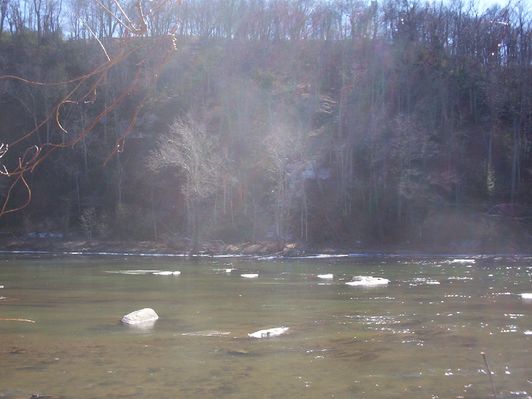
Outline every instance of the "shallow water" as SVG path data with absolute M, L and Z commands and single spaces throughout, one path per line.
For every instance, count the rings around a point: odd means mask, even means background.
M 379 257 L 371 258 L 331 258 L 288 260 L 204 259 L 61 256 L 2 256 L 0 264 L 0 319 L 28 319 L 36 322 L 0 320 L 0 398 L 27 398 L 37 393 L 67 398 L 440 398 L 488 398 L 493 391 L 480 352 L 486 352 L 498 398 L 529 398 L 532 391 L 532 301 L 525 300 L 518 294 L 532 291 L 532 258 L 521 257 L 468 259 Z M 146 307 L 154 308 L 161 318 L 150 328 L 133 328 L 118 323 L 123 314 Z M 361 274 L 390 279 L 389 285 L 369 288 L 348 286 L 344 283 Z M 246 334 L 262 329 L 289 326 L 288 333 L 275 338 L 253 339 Z M 182 271 L 180 276 L 150 274 L 154 271 Z M 318 279 L 317 274 L 334 273 L 333 280 Z M 239 275 L 258 273 L 260 277 L 246 280 Z

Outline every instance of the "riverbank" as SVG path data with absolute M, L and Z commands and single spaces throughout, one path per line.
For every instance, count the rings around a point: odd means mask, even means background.
M 437 255 L 442 254 L 484 254 L 488 255 L 499 254 L 527 254 L 532 253 L 532 246 L 525 243 L 518 245 L 506 242 L 500 242 L 496 245 L 490 247 L 473 242 L 463 242 L 452 245 L 441 246 L 433 245 L 408 243 L 400 245 L 366 246 L 359 243 L 353 246 L 345 245 L 311 245 L 300 242 L 292 242 L 282 243 L 271 241 L 232 243 L 228 244 L 217 240 L 201 242 L 198 253 L 205 256 L 265 256 L 294 257 L 318 255 L 361 254 L 402 254 L 406 255 L 415 254 Z M 182 256 L 192 255 L 190 242 L 184 240 L 180 242 L 148 241 L 85 240 L 80 239 L 74 240 L 35 236 L 31 237 L 5 238 L 0 239 L 0 251 L 4 252 L 21 253 L 27 252 L 93 254 L 168 255 Z

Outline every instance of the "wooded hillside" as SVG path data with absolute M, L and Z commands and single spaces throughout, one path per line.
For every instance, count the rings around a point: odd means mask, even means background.
M 20 234 L 45 230 L 93 238 L 150 240 L 222 240 L 226 242 L 273 240 L 348 246 L 421 245 L 436 248 L 499 250 L 526 247 L 530 242 L 532 191 L 532 28 L 529 11 L 524 4 L 480 11 L 456 1 L 448 5 L 389 0 L 380 2 L 298 0 L 185 1 L 163 3 L 147 20 L 146 32 L 134 38 L 96 2 L 46 0 L 30 2 L 7 0 L 0 1 L 0 142 L 8 149 L 0 160 L 11 171 L 28 148 L 42 148 L 45 159 L 23 175 L 33 195 L 27 208 L 0 217 L 0 230 Z M 40 86 L 4 76 L 13 74 L 32 82 L 65 82 L 95 70 L 109 56 L 110 61 L 128 53 L 100 76 L 81 82 L 88 96 L 54 107 L 78 82 Z M 28 189 L 21 181 L 10 192 L 15 176 L 0 176 L 0 195 L 6 211 L 26 202 Z M 175 32 L 177 50 L 164 60 L 165 37 Z M 117 2 L 106 0 L 101 3 L 114 12 Z M 128 4 L 131 16 L 143 8 Z M 121 98 L 103 117 L 100 113 Z

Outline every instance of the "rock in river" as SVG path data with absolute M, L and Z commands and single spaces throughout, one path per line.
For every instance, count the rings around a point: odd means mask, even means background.
M 130 325 L 141 325 L 147 323 L 152 323 L 159 318 L 157 314 L 153 309 L 149 308 L 143 308 L 145 309 L 138 310 L 130 313 L 124 316 L 121 320 L 122 323 Z
M 268 338 L 275 337 L 281 335 L 285 333 L 289 330 L 289 327 L 275 327 L 277 328 L 273 328 L 262 330 L 261 330 L 248 334 L 249 337 L 254 338 Z

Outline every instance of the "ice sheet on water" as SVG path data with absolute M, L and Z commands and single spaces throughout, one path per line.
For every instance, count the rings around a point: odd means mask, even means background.
M 228 331 L 210 330 L 204 330 L 202 331 L 196 331 L 184 333 L 180 334 L 183 336 L 189 336 L 208 337 L 215 337 L 226 336 L 231 334 L 232 333 Z
M 135 275 L 144 275 L 151 274 L 156 272 L 160 272 L 163 270 L 157 270 L 137 269 L 133 269 L 131 270 L 114 270 L 106 271 L 106 273 L 113 274 Z
M 260 256 L 256 258 L 256 260 L 263 261 L 274 260 L 281 259 L 281 257 L 277 255 L 273 255 L 271 256 Z
M 169 276 L 178 276 L 182 273 L 179 271 L 157 270 L 155 269 L 134 269 L 132 270 L 116 270 L 106 271 L 106 273 L 114 274 L 133 275 L 148 275 Z
M 353 254 L 316 254 L 314 255 L 310 255 L 293 257 L 293 258 L 300 259 L 320 259 L 339 258 L 343 258 L 352 256 L 356 256 Z

